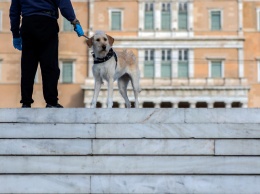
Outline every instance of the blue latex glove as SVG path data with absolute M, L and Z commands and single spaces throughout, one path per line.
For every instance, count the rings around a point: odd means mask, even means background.
M 74 30 L 74 31 L 77 33 L 78 37 L 85 35 L 84 34 L 83 30 L 80 24 L 76 24 Z
M 22 41 L 21 37 L 17 38 L 13 38 L 13 44 L 14 48 L 19 50 L 20 52 L 22 49 Z

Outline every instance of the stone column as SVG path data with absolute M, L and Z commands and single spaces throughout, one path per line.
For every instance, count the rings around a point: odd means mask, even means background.
M 93 25 L 94 27 L 94 15 L 99 13 L 94 13 L 95 0 L 94 2 L 94 0 L 90 0 L 89 3 L 89 19 L 88 17 L 89 23 L 89 30 L 88 28 L 89 32 L 88 35 L 89 37 L 93 36 L 94 32 Z M 93 64 L 93 58 L 91 53 L 92 49 L 87 49 L 89 50 L 88 53 L 88 77 L 93 78 L 92 68 Z
M 107 106 L 107 102 L 105 101 L 101 102 L 103 101 L 99 102 L 101 103 L 101 108 L 106 108 Z
M 230 102 L 225 102 L 225 108 L 231 108 L 232 107 L 232 103 Z
M 239 48 L 238 51 L 238 62 L 239 68 L 238 66 L 239 72 L 239 78 L 243 78 L 244 76 L 244 49 L 243 48 Z
M 88 77 L 93 78 L 93 74 L 92 69 L 94 62 L 93 57 L 91 53 L 92 52 L 89 48 L 88 57 L 88 65 L 89 63 L 88 68 Z
M 176 32 L 178 27 L 178 20 L 177 22 L 178 18 L 178 1 L 172 1 L 171 17 L 172 25 L 171 23 L 172 31 L 172 37 L 175 37 L 176 36 Z
M 86 102 L 88 103 L 85 103 L 85 108 L 90 108 L 91 103 L 90 102 Z
M 189 102 L 190 104 L 190 108 L 196 108 L 196 102 Z
M 215 103 L 211 102 L 206 103 L 208 104 L 208 108 L 214 108 L 214 104 Z
M 157 31 L 161 29 L 161 2 L 156 2 L 155 0 L 154 7 L 154 21 L 155 31 Z
M 173 102 L 172 104 L 172 108 L 178 108 L 178 102 Z
M 177 78 L 178 76 L 178 51 L 177 49 L 173 49 L 172 52 L 172 58 L 171 56 L 172 60 L 171 58 L 172 62 L 171 60 L 172 66 L 172 78 Z
M 189 1 L 188 4 L 188 27 L 189 37 L 193 37 L 194 36 L 193 29 L 193 25 L 194 21 L 193 23 L 194 18 L 192 17 L 194 17 L 193 10 L 193 1 Z
M 155 61 L 155 76 L 156 78 L 160 78 L 161 76 L 161 50 L 157 49 L 155 51 L 155 57 L 154 55 Z
M 190 52 L 188 53 L 189 57 L 189 78 L 193 78 L 194 76 L 194 51 L 195 50 L 191 49 L 187 52 Z
M 238 28 L 238 34 L 239 36 L 243 36 L 243 0 L 238 0 L 238 24 L 239 22 L 238 26 L 239 30 Z
M 94 7 L 95 3 L 94 0 L 90 0 L 89 3 L 89 10 L 90 8 L 89 13 L 90 11 L 89 18 L 89 35 L 92 35 L 93 31 L 94 19 L 94 13 L 95 15 L 94 11 Z
M 119 103 L 119 108 L 125 108 L 125 103 Z
M 154 102 L 155 106 L 155 108 L 160 108 L 160 102 Z
M 241 107 L 244 108 L 248 108 L 248 102 L 241 102 Z
M 140 76 L 141 78 L 144 77 L 144 64 L 143 66 L 145 58 L 143 57 L 145 57 L 145 53 L 144 50 L 140 50 L 139 48 L 138 53 L 138 62 L 140 70 Z
M 144 28 L 144 14 L 145 6 L 145 2 L 141 1 L 137 2 L 139 3 L 139 15 L 138 13 L 139 17 L 138 19 L 139 23 L 139 32 L 143 30 Z

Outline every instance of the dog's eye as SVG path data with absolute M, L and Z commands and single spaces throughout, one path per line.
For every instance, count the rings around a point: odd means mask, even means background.
M 99 42 L 101 40 L 99 38 L 95 40 Z
M 104 41 L 107 41 L 107 38 L 104 38 Z

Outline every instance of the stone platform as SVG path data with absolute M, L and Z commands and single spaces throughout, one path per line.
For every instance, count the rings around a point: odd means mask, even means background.
M 260 194 L 260 109 L 138 109 L 85 109 L 0 109 L 0 193 L 126 193 L 167 193 L 226 194 L 234 193 Z

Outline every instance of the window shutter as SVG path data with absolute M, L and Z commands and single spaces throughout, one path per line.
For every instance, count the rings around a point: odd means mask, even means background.
M 188 78 L 188 61 L 179 61 L 178 64 L 178 77 L 181 78 Z
M 211 29 L 214 30 L 221 30 L 221 15 L 220 11 L 212 11 L 211 14 Z
M 222 71 L 222 65 L 221 61 L 212 61 L 211 64 L 211 77 L 214 78 L 221 78 L 222 76 L 221 77 Z
M 181 30 L 187 30 L 188 26 L 188 20 L 187 22 L 188 18 L 187 12 L 179 12 L 178 17 L 178 29 Z
M 69 32 L 73 32 L 73 25 L 65 18 L 63 18 L 63 31 Z
M 154 76 L 154 62 L 152 61 L 145 61 L 144 66 L 144 77 L 151 78 L 155 77 Z
M 117 11 L 119 12 L 112 12 L 112 18 L 111 16 L 112 20 L 112 28 L 111 26 L 112 30 L 121 30 L 121 12 Z
M 145 13 L 145 30 L 153 30 L 154 28 L 154 18 L 153 11 L 148 11 L 146 12 Z
M 161 70 L 161 77 L 164 78 L 170 78 L 171 76 L 171 61 L 162 61 Z
M 64 62 L 62 68 L 62 82 L 65 83 L 72 83 L 73 81 L 72 77 L 73 77 L 72 67 L 72 65 L 73 67 L 72 62 Z
M 169 11 L 162 11 L 161 14 L 161 29 L 164 30 L 170 30 L 171 28 L 171 15 Z

